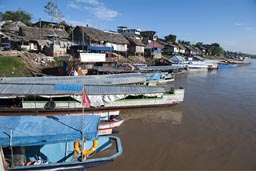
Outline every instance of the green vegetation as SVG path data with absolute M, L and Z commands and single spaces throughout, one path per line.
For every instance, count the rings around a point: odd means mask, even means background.
M 169 34 L 169 35 L 164 37 L 166 42 L 170 41 L 171 42 L 176 42 L 176 35 Z
M 224 54 L 224 51 L 222 47 L 219 47 L 221 46 L 217 43 L 213 43 L 212 45 L 211 43 L 211 55 L 216 56 L 220 56 Z
M 190 45 L 190 41 L 178 40 L 178 43 L 186 45 Z
M 16 77 L 27 76 L 31 76 L 30 72 L 26 69 L 27 65 L 20 59 L 16 57 L 6 56 L 1 56 L 0 59 L 0 76 L 3 77 Z
M 28 25 L 31 24 L 32 15 L 29 13 L 25 11 L 21 10 L 18 10 L 14 12 L 10 11 L 6 11 L 5 13 L 0 13 L 0 17 L 3 21 L 8 20 L 16 21 L 20 21 Z

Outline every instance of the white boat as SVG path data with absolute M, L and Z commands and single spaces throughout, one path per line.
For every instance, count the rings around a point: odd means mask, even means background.
M 186 66 L 188 67 L 189 71 L 194 70 L 203 70 L 207 71 L 209 69 L 216 69 L 218 68 L 218 64 L 214 62 L 211 62 L 210 60 L 207 60 L 203 61 L 193 61 L 187 62 Z
M 113 130 L 116 130 L 124 121 L 124 119 L 120 119 L 122 120 L 110 121 L 100 122 L 99 125 L 98 131 L 98 135 L 108 135 L 113 133 Z
M 153 86 L 164 84 L 172 83 L 174 80 L 174 74 L 166 72 L 158 72 L 151 74 L 147 74 L 145 75 L 146 79 L 146 81 L 144 85 Z

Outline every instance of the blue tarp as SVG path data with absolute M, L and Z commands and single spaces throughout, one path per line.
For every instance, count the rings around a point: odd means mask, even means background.
M 99 46 L 89 46 L 88 45 L 87 50 L 91 50 L 104 51 L 114 51 L 114 48 L 113 47 Z
M 55 84 L 54 86 L 54 90 L 65 90 L 78 91 L 82 91 L 83 85 L 81 84 Z
M 93 115 L 84 115 L 80 115 L 68 116 L 0 116 L 0 146 L 5 147 L 9 146 L 11 142 L 12 146 L 22 146 L 41 145 L 61 142 L 77 140 L 82 139 L 83 119 L 84 117 L 84 134 L 85 140 L 89 140 L 87 141 L 98 139 L 97 131 L 98 133 L 99 116 Z M 12 137 L 10 135 L 12 131 Z
M 161 76 L 159 73 L 155 73 L 151 76 L 146 77 L 146 81 L 155 80 L 159 80 Z

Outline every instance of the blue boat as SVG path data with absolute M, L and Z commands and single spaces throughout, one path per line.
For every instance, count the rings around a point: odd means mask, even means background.
M 98 132 L 99 116 L 93 115 L 76 115 L 72 116 L 0 116 L 0 159 L 2 162 L 2 167 L 0 161 L 0 171 L 7 167 L 10 171 L 29 170 L 73 170 L 80 171 L 110 162 L 122 154 L 122 147 L 120 139 L 114 136 L 109 136 L 99 137 L 97 133 Z M 105 157 L 95 157 L 96 155 L 104 152 Z M 113 153 L 113 148 L 117 149 Z
M 218 65 L 218 69 L 226 69 L 233 68 L 238 66 L 238 64 L 227 63 L 219 62 Z

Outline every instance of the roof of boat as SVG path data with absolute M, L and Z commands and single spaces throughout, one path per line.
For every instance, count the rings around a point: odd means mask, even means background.
M 28 83 L 30 84 L 18 83 L 12 83 L 14 84 L 8 83 L 0 83 L 0 93 L 2 97 L 5 96 L 19 96 L 26 95 L 24 96 L 31 95 L 81 95 L 82 93 L 82 87 L 84 86 L 85 89 L 88 95 L 108 95 L 131 94 L 145 94 L 164 93 L 169 91 L 164 87 L 145 86 L 133 85 L 93 85 L 71 84 L 36 84 Z M 63 88 L 55 88 L 57 87 L 65 87 Z M 66 88 L 69 87 L 71 88 Z
M 59 83 L 66 84 L 76 84 L 97 85 L 115 85 L 128 84 L 141 83 L 145 81 L 145 77 L 140 73 L 125 73 L 121 74 L 117 74 L 99 75 L 77 76 L 59 76 L 39 77 L 4 77 L 0 78 L 0 83 L 25 83 L 23 84 L 31 83 L 36 84 L 34 83 L 45 84 L 43 83 L 52 84 L 61 84 Z
M 1 146 L 6 147 L 10 145 L 15 146 L 22 146 L 39 145 L 55 143 L 69 141 L 73 141 L 78 139 L 82 139 L 82 134 L 86 140 L 93 140 L 98 139 L 97 131 L 98 133 L 99 116 L 95 115 L 81 115 L 63 116 L 0 116 L 0 142 Z
M 183 67 L 179 66 L 138 66 L 139 70 L 142 71 L 164 71 L 173 70 L 180 69 Z

